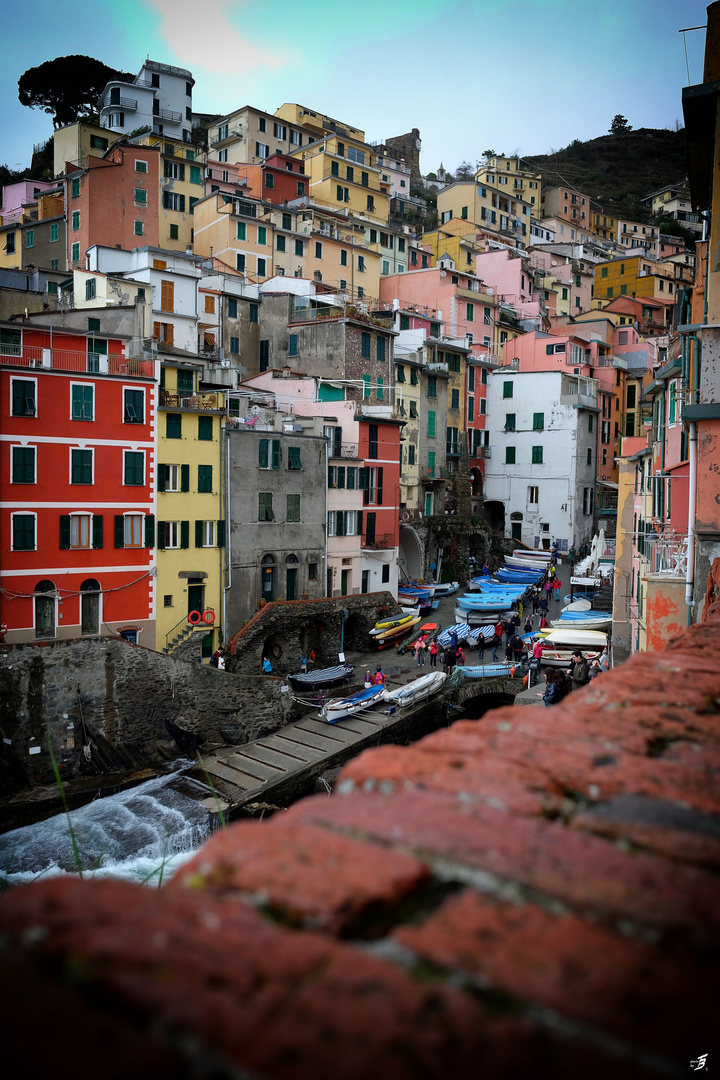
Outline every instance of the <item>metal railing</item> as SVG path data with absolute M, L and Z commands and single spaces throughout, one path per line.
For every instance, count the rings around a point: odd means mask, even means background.
M 135 99 L 124 97 L 120 97 L 117 101 L 110 100 L 105 107 L 118 107 L 128 111 L 137 111 L 138 101 Z
M 110 354 L 53 349 L 34 346 L 19 346 L 4 344 L 0 346 L 0 363 L 30 368 L 40 368 L 73 372 L 118 375 L 135 375 L 152 378 L 154 374 L 154 361 L 137 358 L 129 358 L 119 354 Z
M 330 459 L 344 459 L 361 460 L 358 456 L 358 444 L 343 443 L 338 445 L 331 443 L 329 454 Z
M 444 481 L 450 479 L 450 474 L 445 467 L 437 466 L 427 466 L 421 469 L 420 479 L 422 483 L 433 483 L 439 481 Z
M 375 550 L 384 550 L 395 546 L 395 538 L 393 533 L 386 533 L 384 534 L 376 534 L 374 538 L 370 539 L 363 537 L 361 546 L 366 549 Z
M 175 123 L 182 123 L 182 114 L 168 109 L 160 109 L 157 113 L 153 113 L 153 118 L 165 120 Z
M 224 407 L 224 395 L 220 393 L 206 393 L 187 395 L 170 392 L 160 387 L 159 402 L 160 407 L 173 408 L 178 408 L 195 411 L 222 411 Z
M 667 535 L 659 535 L 651 533 L 646 535 L 645 540 L 649 558 L 649 569 L 651 573 L 663 574 L 681 578 L 686 577 L 687 563 L 687 536 L 673 534 Z M 655 535 L 655 540 L 651 539 Z
M 618 508 L 618 495 L 614 493 L 611 495 L 605 495 L 599 494 L 597 502 L 597 513 L 601 516 L 616 516 Z

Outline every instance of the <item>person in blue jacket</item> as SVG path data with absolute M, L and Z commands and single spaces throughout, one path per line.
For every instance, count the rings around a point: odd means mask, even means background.
M 544 693 L 538 696 L 543 698 L 545 706 L 551 706 L 560 702 L 564 696 L 563 689 L 563 685 L 565 681 L 565 677 L 563 673 L 551 668 L 546 673 L 546 688 Z
M 262 664 L 262 669 L 264 674 L 272 674 L 272 666 L 270 661 L 268 657 L 263 657 Z

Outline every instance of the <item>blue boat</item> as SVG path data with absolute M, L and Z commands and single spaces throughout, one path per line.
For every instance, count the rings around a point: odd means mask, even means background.
M 322 705 L 320 716 L 330 723 L 335 723 L 347 716 L 349 716 L 368 708 L 384 699 L 385 687 L 382 683 L 365 688 L 344 698 L 331 700 Z

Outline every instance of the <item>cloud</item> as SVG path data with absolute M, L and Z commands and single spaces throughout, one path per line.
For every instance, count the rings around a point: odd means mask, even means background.
M 151 0 L 151 5 L 163 19 L 160 31 L 169 46 L 181 62 L 191 69 L 203 68 L 211 71 L 239 76 L 259 67 L 280 68 L 289 61 L 286 55 L 272 53 L 258 48 L 238 33 L 228 18 L 235 10 L 240 10 L 243 5 L 225 0 L 205 0 L 200 8 L 194 0 Z

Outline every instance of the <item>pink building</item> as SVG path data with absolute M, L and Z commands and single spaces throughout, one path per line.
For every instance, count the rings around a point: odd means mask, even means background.
M 4 186 L 0 190 L 0 217 L 5 224 L 21 223 L 25 217 L 29 217 L 30 211 L 36 207 L 38 196 L 48 191 L 55 190 L 58 186 L 56 182 L 49 182 L 37 180 L 28 180 L 24 179 Z
M 439 266 L 382 277 L 380 281 L 380 302 L 404 309 L 418 309 L 429 317 L 432 322 L 443 323 L 445 338 L 467 345 L 475 355 L 491 355 L 493 350 L 493 330 L 496 320 L 497 305 L 493 290 L 489 288 L 474 274 L 450 271 Z

